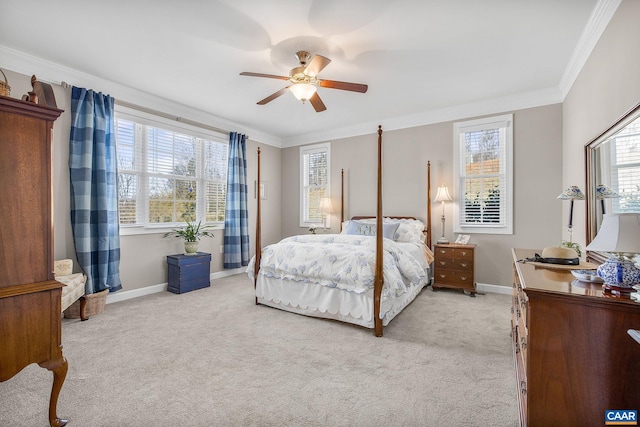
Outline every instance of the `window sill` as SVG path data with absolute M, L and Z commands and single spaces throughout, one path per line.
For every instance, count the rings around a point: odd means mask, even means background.
M 120 236 L 143 235 L 164 234 L 173 230 L 176 228 L 180 228 L 180 225 L 160 225 L 156 226 L 120 226 L 119 234 Z M 224 230 L 224 224 L 211 224 L 212 228 L 208 229 L 213 231 L 220 230 Z

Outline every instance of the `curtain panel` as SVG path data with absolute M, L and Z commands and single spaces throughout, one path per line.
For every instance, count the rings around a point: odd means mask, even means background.
M 77 87 L 72 87 L 69 157 L 71 200 L 71 219 L 74 241 L 78 262 L 87 276 L 86 293 L 96 293 L 107 289 L 111 292 L 121 289 L 119 270 L 120 251 L 118 210 L 117 167 L 115 145 L 114 118 L 114 99 L 108 95 Z
M 230 132 L 228 165 L 224 239 L 224 260 L 223 265 L 225 269 L 247 266 L 249 262 L 249 236 L 248 225 L 246 161 L 246 135 Z

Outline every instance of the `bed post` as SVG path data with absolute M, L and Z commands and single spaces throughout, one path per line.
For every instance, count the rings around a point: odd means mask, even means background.
M 432 236 L 431 213 L 431 168 L 430 161 L 428 161 L 427 168 L 427 228 L 427 239 L 426 243 L 430 250 L 432 247 Z
M 260 268 L 261 254 L 261 196 L 260 192 L 261 170 L 261 150 L 258 146 L 257 153 L 257 170 L 256 193 L 257 206 L 256 213 L 256 233 L 255 242 L 256 240 L 255 253 L 254 278 L 254 291 L 257 286 L 258 274 Z M 258 300 L 256 295 L 255 300 L 255 304 L 258 305 Z
M 376 235 L 376 252 L 375 267 L 374 290 L 374 333 L 377 338 L 383 336 L 383 325 L 380 317 L 381 305 L 381 296 L 383 284 L 383 231 L 382 204 L 382 127 L 378 127 L 378 169 L 377 192 Z
M 342 225 L 344 221 L 344 169 L 341 169 L 341 210 L 340 225 L 339 229 L 341 233 L 342 230 Z

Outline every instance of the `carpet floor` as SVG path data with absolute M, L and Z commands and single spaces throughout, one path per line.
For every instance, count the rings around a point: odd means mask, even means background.
M 510 296 L 490 293 L 473 298 L 454 291 L 424 289 L 413 302 L 386 327 L 382 338 L 374 337 L 371 330 L 334 321 L 310 318 L 254 304 L 253 285 L 245 274 L 215 280 L 211 287 L 179 295 L 165 292 L 107 305 L 105 311 L 85 322 L 63 319 L 63 351 L 70 368 L 59 399 L 58 416 L 69 419 L 69 427 L 258 426 L 518 426 L 517 392 L 510 338 Z M 48 426 L 47 414 L 52 374 L 34 364 L 0 385 L 0 427 Z

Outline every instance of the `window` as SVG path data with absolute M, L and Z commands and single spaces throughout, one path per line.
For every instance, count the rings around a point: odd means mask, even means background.
M 188 221 L 198 221 L 224 224 L 228 144 L 222 137 L 187 127 L 183 128 L 134 116 L 118 113 L 115 121 L 117 150 L 118 173 L 119 220 L 122 229 L 137 227 L 152 228 L 159 225 L 170 227 Z
M 466 233 L 511 234 L 513 229 L 512 222 L 512 154 L 513 146 L 512 127 L 513 119 L 510 115 L 454 123 L 454 191 L 457 198 L 457 205 L 454 211 L 454 222 L 455 232 Z
M 320 202 L 322 198 L 330 196 L 330 148 L 329 144 L 320 144 L 300 148 L 301 194 L 301 203 L 300 224 L 301 228 L 313 224 L 322 224 L 330 228 L 329 220 L 331 215 L 324 215 L 320 210 Z M 325 225 L 323 219 L 327 221 Z
M 613 206 L 613 212 L 640 212 L 640 188 L 637 183 L 640 182 L 640 117 L 632 122 L 610 139 L 609 150 L 602 154 L 609 157 L 609 170 L 605 169 L 603 184 L 609 184 L 619 196 L 611 199 Z

